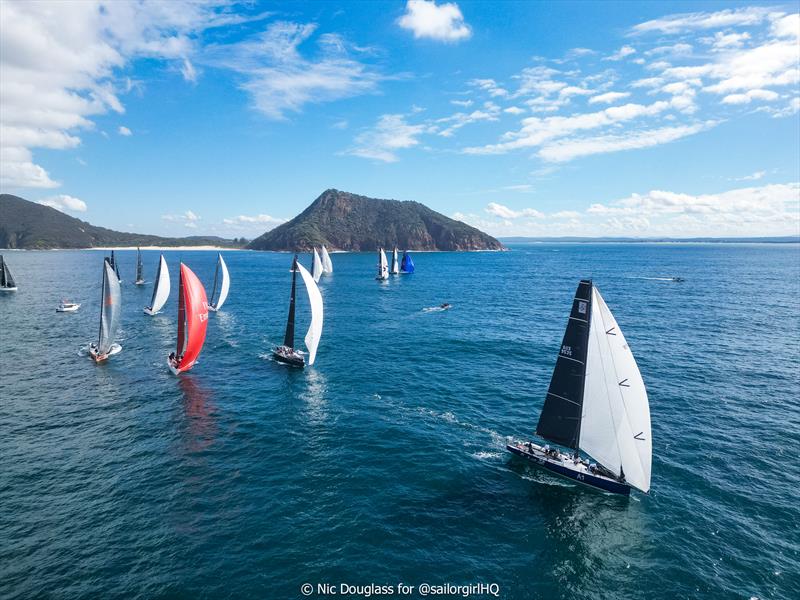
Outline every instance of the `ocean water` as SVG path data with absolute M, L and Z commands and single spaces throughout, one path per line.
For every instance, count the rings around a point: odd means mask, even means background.
M 122 353 L 97 367 L 79 349 L 97 335 L 102 255 L 100 251 L 4 252 L 21 289 L 0 299 L 0 598 L 302 598 L 301 584 L 392 585 L 497 584 L 500 598 L 732 598 L 795 599 L 800 597 L 800 251 L 797 245 L 605 245 L 537 244 L 501 253 L 416 253 L 417 273 L 378 284 L 373 278 L 373 254 L 333 254 L 335 273 L 320 283 L 327 313 L 316 365 L 301 372 L 270 361 L 268 350 L 282 340 L 290 287 L 289 254 L 227 252 L 233 287 L 223 311 L 210 315 L 207 341 L 196 368 L 178 379 L 168 372 L 164 360 L 176 342 L 175 292 L 162 314 L 152 319 L 142 313 L 153 288 L 133 286 L 135 252 L 118 251 L 123 281 Z M 652 491 L 625 499 L 579 488 L 519 463 L 503 449 L 508 437 L 527 438 L 535 428 L 577 281 L 593 277 L 626 334 L 649 390 L 654 443 Z M 166 251 L 173 278 L 182 259 L 210 286 L 217 254 L 203 251 Z M 61 297 L 84 304 L 74 315 L 54 313 Z M 144 251 L 147 280 L 153 277 L 159 253 Z M 298 340 L 308 325 L 307 301 L 300 300 Z M 424 311 L 443 302 L 453 303 L 450 311 Z M 658 279 L 683 276 L 683 284 Z

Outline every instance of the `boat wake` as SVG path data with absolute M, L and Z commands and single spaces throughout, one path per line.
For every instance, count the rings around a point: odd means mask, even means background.
M 427 307 L 422 309 L 421 312 L 425 313 L 436 312 L 443 312 L 448 310 L 453 307 L 451 305 L 443 306 L 439 306 L 431 307 Z
M 664 282 L 677 283 L 682 282 L 685 280 L 680 277 L 640 277 L 639 279 L 654 281 L 660 281 Z

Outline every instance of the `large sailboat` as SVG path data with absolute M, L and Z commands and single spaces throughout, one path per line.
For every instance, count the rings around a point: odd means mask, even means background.
M 1 254 L 0 257 L 0 292 L 8 292 L 17 291 L 17 286 L 5 260 Z
M 273 349 L 273 357 L 278 361 L 293 366 L 303 368 L 306 363 L 303 353 L 295 348 L 294 344 L 295 328 L 296 284 L 297 272 L 300 272 L 307 291 L 311 309 L 311 323 L 304 339 L 308 352 L 308 365 L 312 365 L 315 360 L 317 350 L 323 327 L 323 303 L 321 294 L 312 276 L 297 260 L 295 255 L 292 267 L 292 283 L 289 310 L 283 345 Z
M 324 266 L 321 258 L 316 248 L 314 248 L 312 258 L 312 268 L 311 272 L 315 282 L 319 282 L 320 278 L 324 271 Z
M 118 353 L 122 350 L 121 346 L 113 341 L 119 330 L 121 311 L 121 293 L 119 280 L 110 263 L 109 259 L 105 258 L 103 264 L 103 271 L 99 333 L 97 342 L 90 342 L 89 347 L 89 355 L 97 364 L 106 361 L 108 357 Z
M 323 244 L 321 247 L 321 255 L 323 266 L 323 274 L 333 274 L 333 267 L 331 259 L 326 247 Z
M 376 280 L 387 280 L 389 276 L 389 272 L 387 258 L 383 248 L 380 248 L 378 254 L 378 258 Z
M 167 363 L 171 371 L 176 375 L 190 370 L 194 365 L 202 349 L 206 335 L 208 319 L 208 306 L 206 293 L 202 284 L 194 273 L 185 265 L 181 262 L 179 272 L 177 350 L 169 355 Z
M 392 254 L 392 260 L 391 264 L 390 273 L 394 275 L 399 274 L 399 269 L 400 265 L 398 257 L 398 249 L 395 247 Z
M 633 355 L 614 317 L 597 289 L 590 280 L 582 280 L 579 284 L 545 401 L 536 430 L 536 435 L 569 451 L 531 442 L 507 444 L 507 450 L 551 472 L 581 483 L 610 492 L 628 495 L 632 486 L 646 493 L 650 489 L 652 446 L 649 406 L 645 386 Z M 581 458 L 581 451 L 590 458 Z
M 230 276 L 225 261 L 219 252 L 216 267 L 211 300 L 208 309 L 214 312 L 218 311 L 223 305 L 227 298 L 230 286 Z M 217 284 L 221 273 L 221 281 L 219 294 L 217 297 Z
M 114 250 L 111 250 L 110 264 L 117 277 L 118 281 L 122 282 L 121 281 L 121 278 L 118 267 L 118 264 L 116 260 Z
M 408 251 L 404 251 L 404 252 L 401 264 L 401 273 L 405 274 L 409 274 L 414 273 L 415 269 L 414 263 Z
M 143 268 L 141 252 L 138 246 L 137 249 L 137 259 L 136 274 L 135 285 L 139 286 L 144 285 L 145 282 L 143 276 Z
M 158 267 L 150 306 L 144 308 L 144 313 L 152 316 L 160 312 L 169 297 L 170 289 L 170 278 L 167 264 L 162 253 L 161 253 Z

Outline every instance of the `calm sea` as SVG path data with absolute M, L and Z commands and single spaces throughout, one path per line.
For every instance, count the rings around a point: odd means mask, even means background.
M 730 598 L 797 599 L 800 595 L 800 251 L 797 245 L 600 245 L 536 244 L 501 253 L 416 253 L 417 273 L 377 283 L 371 254 L 333 254 L 335 273 L 321 282 L 326 322 L 316 365 L 301 372 L 270 361 L 268 350 L 282 340 L 290 287 L 289 254 L 227 252 L 232 291 L 222 312 L 210 315 L 207 341 L 196 368 L 176 379 L 164 362 L 176 340 L 175 292 L 161 316 L 146 317 L 158 252 L 143 252 L 148 286 L 133 286 L 135 252 L 118 252 L 123 280 L 123 352 L 97 367 L 79 350 L 97 335 L 102 255 L 100 251 L 4 252 L 20 290 L 0 297 L 0 590 L 2 598 L 301 598 L 301 584 L 391 585 L 498 584 L 500 598 Z M 580 277 L 592 277 L 621 325 L 639 363 L 650 396 L 654 445 L 652 492 L 627 499 L 580 489 L 511 460 L 503 448 L 508 436 L 531 436 L 544 397 L 576 285 Z M 200 251 L 165 252 L 173 277 L 181 259 L 210 287 L 217 254 Z M 84 304 L 76 314 L 54 313 L 61 297 Z M 299 340 L 308 324 L 307 302 L 302 298 L 298 315 Z M 453 303 L 449 312 L 424 311 L 443 302 Z M 685 277 L 683 284 L 658 278 Z

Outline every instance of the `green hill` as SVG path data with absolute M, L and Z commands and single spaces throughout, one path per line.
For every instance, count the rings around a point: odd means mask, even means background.
M 0 248 L 39 249 L 64 248 L 86 248 L 108 246 L 192 246 L 210 245 L 229 247 L 236 247 L 233 241 L 213 236 L 194 236 L 182 238 L 167 238 L 158 236 L 121 232 L 95 226 L 65 214 L 53 208 L 34 203 L 13 195 L 0 194 Z
M 415 250 L 503 250 L 502 244 L 494 238 L 473 227 L 445 216 L 417 202 L 375 199 L 333 189 L 324 192 L 300 215 L 253 240 L 248 247 L 257 250 L 292 251 L 309 251 L 312 247 L 324 244 L 330 249 L 357 251 L 373 251 L 379 247 Z

